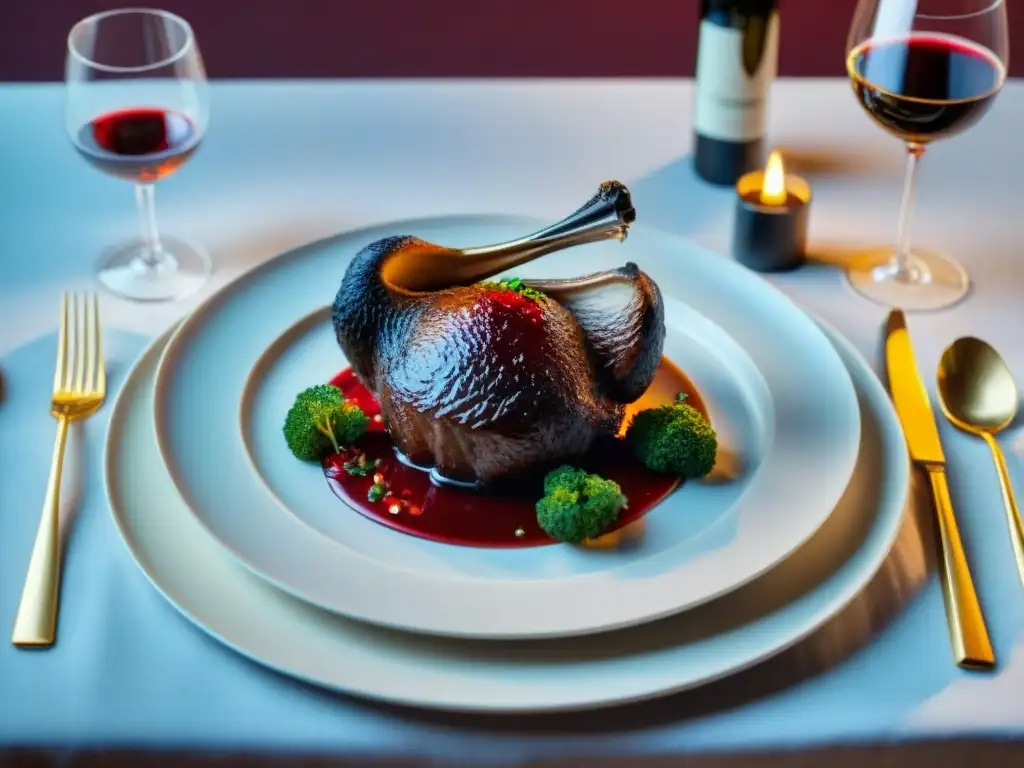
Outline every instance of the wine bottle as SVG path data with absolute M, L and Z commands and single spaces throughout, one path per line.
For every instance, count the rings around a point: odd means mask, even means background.
M 694 157 L 695 170 L 700 177 L 714 184 L 731 185 L 743 174 L 763 165 L 765 150 L 764 141 L 768 91 L 777 71 L 779 31 L 778 0 L 702 0 L 694 89 L 693 122 L 695 136 Z

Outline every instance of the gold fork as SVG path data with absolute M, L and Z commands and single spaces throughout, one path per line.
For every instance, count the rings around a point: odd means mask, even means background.
M 59 537 L 59 500 L 64 451 L 69 423 L 89 417 L 101 407 L 105 399 L 106 381 L 97 297 L 64 294 L 62 298 L 56 366 L 50 412 L 57 421 L 57 431 L 43 507 L 12 635 L 12 642 L 18 646 L 47 646 L 54 643 L 60 580 L 61 552 Z

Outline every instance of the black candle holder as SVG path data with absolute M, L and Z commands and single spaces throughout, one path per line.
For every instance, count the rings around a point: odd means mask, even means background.
M 797 175 L 784 175 L 784 200 L 767 202 L 762 199 L 766 171 L 759 170 L 743 175 L 736 184 L 737 202 L 735 214 L 732 253 L 736 261 L 753 270 L 760 272 L 780 272 L 794 269 L 805 263 L 808 221 L 812 195 L 810 185 Z

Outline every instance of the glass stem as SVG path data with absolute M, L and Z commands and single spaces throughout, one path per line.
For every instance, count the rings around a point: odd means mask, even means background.
M 925 150 L 923 145 L 910 142 L 907 146 L 908 152 L 908 157 L 905 175 L 905 182 L 899 216 L 897 243 L 892 267 L 896 275 L 907 275 L 910 271 L 909 261 L 910 251 L 910 225 L 915 194 L 919 161 Z
M 160 239 L 155 212 L 155 190 L 153 184 L 135 184 L 135 194 L 141 234 L 144 246 L 141 258 L 147 268 L 154 269 L 160 265 L 166 258 Z

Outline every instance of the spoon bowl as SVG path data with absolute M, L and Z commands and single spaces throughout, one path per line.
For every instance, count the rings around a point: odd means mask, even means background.
M 1018 391 L 1010 369 L 997 351 L 985 342 L 974 337 L 964 337 L 957 340 L 946 349 L 940 361 L 937 382 L 940 403 L 943 413 L 959 429 L 981 437 L 989 447 L 995 463 L 1003 497 L 1007 522 L 1019 576 L 1024 584 L 1024 525 L 1017 507 L 1007 465 L 995 435 L 1012 422 L 1018 410 Z
M 967 432 L 996 434 L 1012 422 L 1018 411 L 1018 391 L 1010 369 L 997 351 L 983 340 L 973 337 L 964 337 L 957 340 L 946 349 L 940 361 L 937 384 L 942 408 L 945 414 L 954 425 Z

